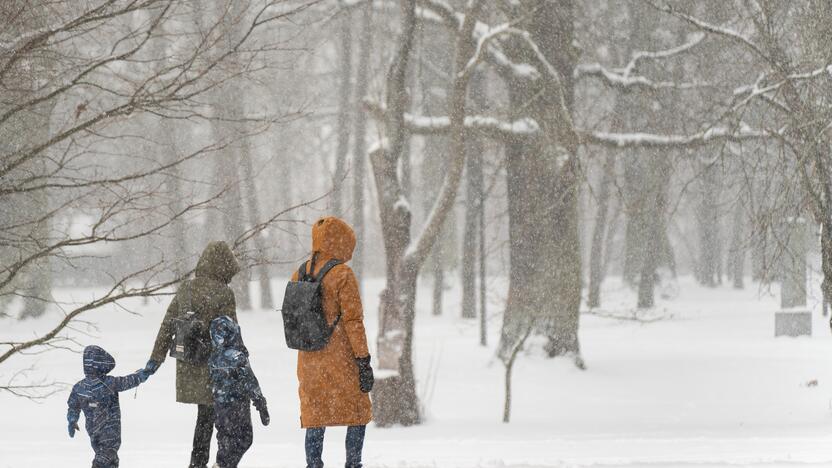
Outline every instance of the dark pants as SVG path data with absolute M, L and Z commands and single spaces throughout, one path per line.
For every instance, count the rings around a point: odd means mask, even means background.
M 246 400 L 225 404 L 215 404 L 218 446 L 217 463 L 221 468 L 237 468 L 238 464 L 245 453 L 251 447 L 253 440 L 253 433 L 250 408 L 250 402 Z
M 95 457 L 92 463 L 92 468 L 118 468 L 119 464 L 119 459 L 117 453 L 118 448 L 99 448 L 95 450 Z
M 111 433 L 97 434 L 91 437 L 91 444 L 95 454 L 92 464 L 92 468 L 118 468 L 119 462 L 118 451 L 120 447 L 120 436 L 116 437 Z M 116 434 L 120 434 L 120 426 L 116 432 Z
M 362 468 L 361 460 L 366 428 L 367 427 L 366 426 L 348 426 L 345 443 L 346 449 L 346 468 Z M 306 434 L 305 444 L 307 463 L 307 468 L 323 468 L 322 456 L 325 427 L 320 428 L 311 428 L 307 429 Z
M 204 468 L 209 462 L 211 438 L 213 434 L 214 420 L 215 420 L 214 407 L 211 405 L 198 405 L 198 411 L 196 425 L 194 433 L 193 444 L 190 467 L 195 468 Z

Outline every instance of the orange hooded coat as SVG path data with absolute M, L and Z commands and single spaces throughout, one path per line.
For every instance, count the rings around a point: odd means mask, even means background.
M 331 269 L 323 281 L 323 305 L 327 321 L 332 325 L 340 310 L 342 317 L 330 339 L 329 343 L 323 350 L 312 352 L 299 351 L 297 371 L 301 409 L 301 426 L 305 428 L 316 427 L 366 425 L 373 419 L 369 395 L 360 391 L 357 365 L 354 359 L 368 356 L 369 352 L 363 321 L 363 312 L 359 286 L 354 273 L 347 264 L 340 264 Z M 314 275 L 328 262 L 332 258 L 347 262 L 352 258 L 356 240 L 353 230 L 343 221 L 333 216 L 319 219 L 312 227 L 312 252 L 317 254 Z M 291 280 L 296 281 L 299 273 L 295 272 Z

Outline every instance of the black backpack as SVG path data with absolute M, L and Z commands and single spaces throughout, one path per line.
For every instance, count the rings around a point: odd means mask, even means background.
M 286 343 L 289 348 L 304 351 L 317 351 L 326 347 L 333 332 L 342 317 L 340 311 L 332 326 L 328 324 L 324 313 L 322 280 L 333 267 L 342 263 L 340 260 L 333 259 L 326 263 L 317 276 L 307 273 L 307 261 L 299 267 L 297 281 L 290 281 L 286 286 L 282 308 L 282 313 Z M 310 272 L 314 272 L 316 256 L 312 256 Z
M 198 318 L 191 305 L 190 294 L 191 284 L 187 284 L 183 293 L 184 304 L 180 305 L 180 316 L 173 320 L 173 338 L 169 355 L 174 358 L 190 364 L 200 365 L 207 364 L 211 351 L 209 332 L 205 323 Z

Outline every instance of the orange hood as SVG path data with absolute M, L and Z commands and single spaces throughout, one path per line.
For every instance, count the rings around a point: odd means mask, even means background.
M 356 243 L 356 238 L 353 229 L 344 221 L 336 217 L 324 217 L 315 222 L 312 228 L 312 251 L 320 254 L 326 257 L 334 258 L 345 262 L 349 261 L 352 257 Z

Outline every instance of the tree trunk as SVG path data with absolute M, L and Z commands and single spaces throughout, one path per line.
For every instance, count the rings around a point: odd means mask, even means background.
M 733 281 L 733 285 L 734 289 L 744 289 L 744 268 L 746 251 L 743 245 L 744 228 L 744 224 L 742 204 L 738 200 L 734 208 L 733 223 L 733 231 L 732 236 L 730 257 L 731 265 L 731 274 Z
M 598 205 L 595 225 L 593 229 L 590 258 L 590 270 L 588 300 L 588 308 L 600 308 L 600 290 L 603 279 L 604 252 L 603 250 L 605 234 L 607 230 L 608 209 L 611 186 L 614 182 L 615 172 L 615 156 L 612 152 L 608 152 L 604 161 L 600 186 L 598 192 Z
M 488 342 L 487 335 L 487 283 L 486 278 L 487 270 L 486 247 L 485 210 L 486 196 L 485 198 L 483 171 L 481 169 L 479 182 L 480 190 L 480 201 L 478 209 L 479 231 L 478 235 L 479 239 L 479 256 L 480 278 L 479 282 L 480 302 L 480 342 L 481 346 L 487 346 Z
M 352 267 L 360 284 L 363 284 L 365 227 L 364 214 L 364 183 L 366 176 L 366 149 L 367 117 L 366 112 L 357 112 L 354 122 L 353 173 L 353 226 L 356 237 L 356 247 L 352 262 Z M 366 97 L 368 88 L 369 63 L 372 44 L 372 20 L 373 6 L 372 2 L 366 2 L 362 10 L 361 34 L 359 40 L 359 53 L 355 92 L 356 100 L 360 102 Z
M 483 158 L 484 146 L 482 141 L 476 137 L 469 137 L 466 149 L 469 153 L 466 157 L 466 189 L 464 231 L 460 261 L 462 300 L 461 312 L 463 318 L 477 318 L 476 277 L 476 264 L 478 245 L 482 243 L 479 217 L 481 217 L 483 192 Z M 485 108 L 483 83 L 484 79 L 481 73 L 476 73 L 472 79 L 469 92 L 472 102 L 472 109 L 478 112 Z
M 269 263 L 265 241 L 262 230 L 254 236 L 253 240 L 255 247 L 255 257 L 260 293 L 260 309 L 272 309 L 274 305 L 271 289 L 270 278 Z M 243 171 L 245 179 L 244 186 L 246 190 L 246 203 L 248 207 L 247 213 L 251 224 L 256 225 L 262 222 L 259 207 L 259 199 L 257 191 L 251 159 L 251 155 L 242 160 Z
M 470 40 L 482 2 L 476 1 L 468 8 L 456 42 L 454 71 L 448 107 L 451 128 L 450 151 L 451 158 L 447 173 L 436 201 L 419 236 L 411 242 L 410 232 L 411 216 L 408 202 L 403 193 L 402 182 L 396 174 L 397 164 L 407 140 L 404 124 L 406 102 L 405 81 L 408 63 L 413 46 L 416 21 L 416 0 L 403 0 L 402 33 L 396 54 L 387 77 L 387 115 L 385 133 L 388 142 L 371 155 L 376 184 L 387 264 L 387 285 L 382 294 L 381 303 L 378 351 L 380 367 L 389 369 L 395 360 L 397 376 L 378 379 L 377 384 L 387 394 L 390 387 L 397 387 L 399 397 L 382 405 L 378 401 L 374 407 L 375 422 L 381 426 L 396 424 L 408 425 L 420 422 L 420 412 L 416 393 L 412 359 L 417 279 L 419 272 L 440 235 L 442 227 L 453 208 L 464 168 L 464 135 L 465 99 L 469 75 L 465 69 L 475 46 Z
M 719 250 L 719 228 L 717 166 L 712 162 L 708 162 L 703 168 L 701 178 L 701 198 L 698 215 L 700 237 L 699 248 L 700 255 L 698 263 L 698 277 L 700 284 L 710 287 L 715 287 L 720 281 L 720 269 L 718 265 L 721 261 L 721 256 Z
M 579 311 L 581 299 L 581 264 L 578 229 L 578 189 L 581 178 L 577 156 L 577 142 L 570 137 L 574 85 L 572 76 L 578 55 L 574 47 L 574 1 L 561 1 L 556 4 L 542 0 L 521 1 L 522 8 L 529 13 L 521 23 L 544 56 L 559 71 L 559 80 L 543 72 L 546 78 L 533 83 L 509 78 L 507 84 L 511 108 L 525 109 L 546 133 L 540 138 L 509 141 L 506 147 L 509 220 L 510 280 L 499 353 L 505 358 L 520 337 L 525 326 L 534 321 L 549 340 L 547 350 L 550 356 L 571 355 L 579 367 L 583 367 L 578 339 Z M 520 62 L 535 63 L 536 59 L 524 44 L 517 42 L 510 46 L 510 55 Z
M 340 80 L 338 100 L 337 138 L 335 169 L 333 185 L 333 211 L 336 216 L 343 217 L 343 187 L 346 175 L 346 161 L 349 148 L 352 102 L 351 87 L 352 73 L 352 19 L 348 9 L 343 16 L 338 34 L 338 42 L 339 76 Z

